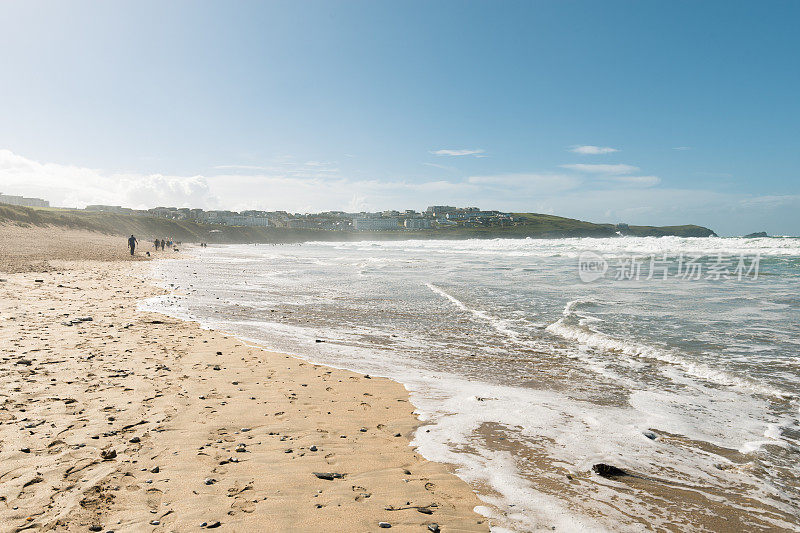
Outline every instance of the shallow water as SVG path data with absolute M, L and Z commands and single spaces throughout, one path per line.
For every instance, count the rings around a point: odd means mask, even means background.
M 224 246 L 197 250 L 198 259 L 156 262 L 156 274 L 177 293 L 147 301 L 145 307 L 220 328 L 276 350 L 298 354 L 315 361 L 393 378 L 405 384 L 421 417 L 431 423 L 417 433 L 416 442 L 424 456 L 458 465 L 458 474 L 475 485 L 487 505 L 481 511 L 494 517 L 498 530 L 575 529 L 641 530 L 646 527 L 673 529 L 800 529 L 800 401 L 800 239 L 626 238 L 611 239 L 407 241 Z M 578 261 L 585 250 L 601 254 L 609 269 L 602 278 L 586 283 L 579 278 Z M 702 255 L 703 275 L 697 280 L 678 277 L 678 259 Z M 609 481 L 591 473 L 593 463 L 614 464 L 638 476 Z M 623 266 L 633 253 L 642 260 L 640 279 L 625 279 Z M 738 277 L 734 271 L 741 256 L 749 268 L 758 253 L 758 272 Z M 648 276 L 650 255 L 669 268 Z M 727 279 L 712 274 L 722 255 L 728 268 Z

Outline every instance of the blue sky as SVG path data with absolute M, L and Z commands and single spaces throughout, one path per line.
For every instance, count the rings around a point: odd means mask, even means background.
M 701 223 L 725 235 L 765 230 L 775 234 L 800 234 L 800 69 L 798 65 L 800 2 L 507 1 L 139 2 L 59 2 L 11 1 L 0 5 L 0 192 L 41 196 L 66 207 L 105 202 L 143 208 L 162 205 L 302 211 L 416 208 L 443 203 L 556 214 L 589 220 L 649 224 Z

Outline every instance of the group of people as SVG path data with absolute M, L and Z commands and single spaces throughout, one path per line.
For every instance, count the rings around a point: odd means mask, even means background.
M 156 239 L 153 241 L 155 250 L 158 251 L 159 249 L 163 252 L 167 246 L 176 250 L 173 246 L 181 243 L 173 242 L 170 238 L 169 240 L 161 239 Z M 128 239 L 128 247 L 130 251 L 131 256 L 134 255 L 136 246 L 139 244 L 138 241 L 134 235 L 131 235 Z M 149 255 L 149 252 L 146 253 Z
M 165 249 L 165 245 L 168 247 L 172 248 L 173 246 L 173 242 L 174 241 L 170 240 L 165 241 L 164 239 L 155 239 L 154 244 L 155 250 L 158 251 L 160 246 L 160 248 L 163 252 Z

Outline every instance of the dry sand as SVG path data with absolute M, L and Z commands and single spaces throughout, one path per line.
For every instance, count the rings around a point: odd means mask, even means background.
M 135 310 L 138 299 L 160 293 L 146 279 L 148 264 L 126 260 L 124 238 L 0 226 L 0 252 L 20 237 L 34 239 L 39 253 L 4 255 L 0 265 L 0 359 L 0 532 L 33 529 L 68 531 L 186 531 L 217 526 L 223 531 L 378 531 L 380 522 L 388 522 L 394 530 L 424 532 L 435 523 L 444 531 L 487 531 L 488 523 L 472 509 L 480 503 L 473 491 L 444 465 L 423 460 L 408 444 L 418 424 L 404 387 L 394 382 L 316 365 L 291 357 L 244 345 L 240 340 L 184 322 Z M 332 480 L 320 479 L 313 473 L 342 474 Z M 75 242 L 85 243 L 91 253 L 76 252 Z M 95 260 L 65 262 L 85 255 Z M 93 320 L 72 323 L 83 316 Z
M 122 261 L 149 259 L 144 252 L 153 250 L 152 243 L 140 242 L 140 248 L 135 257 L 131 257 L 127 248 L 127 240 L 124 236 L 109 235 L 60 227 L 43 227 L 24 224 L 7 223 L 0 225 L 0 273 L 47 271 L 53 270 L 52 261 L 75 260 Z

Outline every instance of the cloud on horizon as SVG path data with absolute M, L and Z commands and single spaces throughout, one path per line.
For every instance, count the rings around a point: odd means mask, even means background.
M 439 156 L 467 156 L 471 155 L 477 157 L 481 157 L 480 154 L 482 154 L 486 151 L 482 149 L 439 149 L 441 150 L 430 151 L 429 153 Z
M 571 170 L 585 173 L 600 174 L 607 174 L 611 175 L 616 174 L 628 174 L 640 170 L 639 167 L 625 164 L 564 164 L 559 167 Z
M 582 155 L 600 155 L 612 153 L 620 151 L 619 149 L 608 147 L 603 147 L 592 145 L 574 145 L 568 151 Z
M 661 179 L 657 176 L 616 176 L 609 178 L 612 181 L 620 183 L 638 186 L 650 187 L 655 186 L 661 183 Z
M 211 193 L 207 179 L 202 176 L 173 176 L 158 174 L 105 173 L 96 169 L 51 163 L 41 163 L 13 153 L 9 150 L 0 149 L 0 192 L 40 197 L 50 200 L 54 206 L 77 207 L 94 204 L 124 205 L 138 208 L 169 204 L 178 206 L 215 205 L 217 200 Z
M 269 165 L 270 171 L 261 171 L 250 167 L 211 175 L 183 176 L 110 172 L 78 166 L 38 162 L 5 150 L 0 150 L 0 192 L 45 198 L 57 207 L 84 207 L 89 204 L 107 204 L 138 208 L 166 206 L 243 210 L 248 209 L 283 210 L 294 212 L 314 212 L 343 209 L 351 211 L 409 208 L 422 209 L 429 205 L 474 205 L 501 210 L 542 212 L 600 222 L 620 222 L 661 225 L 691 223 L 705 225 L 722 233 L 746 233 L 763 230 L 772 233 L 792 233 L 791 228 L 800 227 L 800 195 L 757 196 L 727 191 L 719 192 L 703 189 L 679 189 L 662 186 L 659 176 L 631 175 L 638 168 L 631 165 L 563 165 L 567 172 L 520 172 L 466 176 L 445 180 L 410 181 L 399 179 L 350 179 L 331 172 L 315 173 L 309 170 L 321 167 L 308 163 Z

